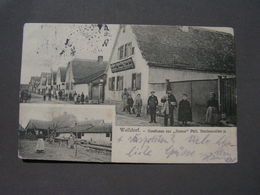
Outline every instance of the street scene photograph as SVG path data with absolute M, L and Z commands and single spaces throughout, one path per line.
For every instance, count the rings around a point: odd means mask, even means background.
M 120 126 L 210 126 L 233 127 L 237 126 L 237 96 L 235 54 L 233 29 L 226 27 L 210 27 L 151 25 L 99 24 L 53 24 L 29 23 L 24 25 L 21 79 L 19 98 L 20 104 L 50 104 L 73 105 L 79 108 L 89 105 L 94 105 L 102 107 L 106 105 L 116 105 L 115 125 Z
M 107 106 L 96 108 L 90 105 L 85 105 L 80 107 L 73 105 L 36 104 L 28 104 L 20 103 L 20 113 L 18 133 L 18 156 L 22 159 L 51 160 L 73 161 L 96 162 L 111 162 L 112 138 L 112 126 L 114 119 L 114 106 Z

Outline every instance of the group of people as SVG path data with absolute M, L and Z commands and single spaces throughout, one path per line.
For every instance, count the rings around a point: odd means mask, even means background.
M 83 92 L 81 94 L 77 94 L 75 91 L 73 95 L 73 100 L 75 104 L 84 104 L 89 102 L 89 99 L 87 95 L 85 96 Z
M 178 120 L 183 126 L 187 126 L 188 122 L 192 122 L 192 110 L 190 101 L 188 99 L 188 95 L 185 93 L 182 94 L 182 98 L 178 104 L 176 98 L 171 89 L 168 89 L 165 96 L 160 99 L 162 106 L 160 112 L 164 118 L 164 126 L 174 126 L 174 113 L 177 108 L 178 110 Z M 136 113 L 136 117 L 140 117 L 142 109 L 143 103 L 140 93 L 139 95 L 138 93 L 134 101 L 129 92 L 125 88 L 122 94 L 123 111 L 127 111 L 129 114 Z M 210 98 L 207 103 L 207 109 L 205 118 L 205 122 L 210 125 L 216 125 L 218 122 L 218 101 L 216 98 L 216 93 L 210 93 Z M 150 115 L 150 119 L 149 123 L 157 123 L 156 119 L 157 115 L 158 108 L 159 102 L 157 96 L 155 95 L 155 91 L 151 91 L 151 95 L 149 97 L 147 101 L 147 110 Z
M 141 115 L 142 103 L 142 99 L 140 94 L 137 94 L 137 95 L 134 102 L 134 98 L 133 100 L 131 93 L 128 92 L 126 88 L 125 88 L 121 96 L 122 97 L 123 107 L 122 105 L 123 109 L 123 112 L 127 111 L 130 114 L 136 114 L 136 117 L 140 117 Z
M 168 121 L 170 126 L 174 126 L 174 111 L 177 107 L 177 101 L 174 95 L 171 90 L 167 90 L 167 94 L 163 97 L 161 99 L 162 106 L 161 113 L 163 114 L 164 118 L 164 126 L 168 126 Z M 188 121 L 192 121 L 192 115 L 190 103 L 187 99 L 187 94 L 183 94 L 183 98 L 182 99 L 179 103 L 178 118 L 178 120 L 182 122 L 182 125 L 186 126 Z M 151 91 L 151 95 L 149 96 L 147 104 L 150 115 L 151 118 L 150 123 L 156 123 L 156 115 L 157 109 L 159 102 L 156 96 L 155 95 L 155 91 Z
M 66 94 L 64 90 L 58 90 L 53 92 L 53 94 L 51 90 L 47 92 L 44 92 L 43 95 L 43 100 L 46 101 L 48 97 L 48 101 L 51 101 L 53 96 L 56 100 L 65 101 L 71 101 L 75 103 L 76 104 L 84 104 L 89 102 L 89 99 L 87 95 L 84 95 L 84 93 L 78 94 L 76 92 L 72 93 L 73 92 L 67 93 Z
M 26 102 L 31 100 L 31 92 L 30 94 L 28 90 L 22 90 L 19 95 L 20 102 L 22 103 L 26 103 Z

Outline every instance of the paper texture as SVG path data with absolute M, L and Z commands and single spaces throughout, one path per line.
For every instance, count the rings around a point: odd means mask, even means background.
M 232 127 L 226 128 L 213 127 L 209 128 L 197 127 L 190 128 L 186 127 L 185 128 L 181 127 L 168 128 L 156 127 L 152 128 L 146 127 L 116 127 L 113 134 L 113 146 L 112 161 L 115 162 L 150 163 L 233 163 L 237 162 L 236 128 Z

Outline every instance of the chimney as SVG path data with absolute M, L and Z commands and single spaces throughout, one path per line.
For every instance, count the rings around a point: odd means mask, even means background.
M 103 56 L 98 56 L 98 63 L 101 64 L 103 63 Z
M 180 27 L 183 32 L 189 32 L 189 26 L 182 26 Z

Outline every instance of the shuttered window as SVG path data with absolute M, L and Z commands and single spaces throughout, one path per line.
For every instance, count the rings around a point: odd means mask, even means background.
M 111 77 L 110 79 L 109 77 L 109 90 L 114 91 L 115 89 L 115 77 Z
M 128 43 L 127 43 L 119 47 L 118 50 L 117 58 L 120 60 L 124 58 L 126 58 L 134 54 L 134 48 L 132 47 L 132 43 L 130 42 Z
M 117 79 L 117 90 L 123 90 L 123 76 L 118 76 Z
M 136 76 L 136 89 L 139 90 L 141 89 L 141 73 L 137 73 Z

